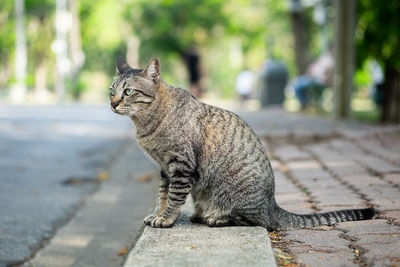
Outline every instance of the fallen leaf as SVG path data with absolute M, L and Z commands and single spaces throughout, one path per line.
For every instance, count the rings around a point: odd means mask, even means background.
M 105 171 L 100 173 L 99 173 L 97 177 L 97 180 L 100 182 L 102 182 L 108 179 L 109 177 L 109 173 Z
M 129 248 L 127 247 L 124 248 L 119 251 L 118 251 L 117 255 L 119 256 L 123 256 L 128 252 Z
M 280 258 L 287 260 L 293 259 L 293 257 L 282 255 L 284 254 L 278 254 L 277 256 Z
M 142 183 L 146 183 L 151 181 L 153 177 L 153 176 L 152 172 L 151 174 L 144 174 L 137 177 L 136 180 L 137 181 Z

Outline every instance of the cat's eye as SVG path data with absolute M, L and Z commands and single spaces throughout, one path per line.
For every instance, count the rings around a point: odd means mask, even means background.
M 125 89 L 125 91 L 124 91 L 127 96 L 128 94 L 128 96 L 132 94 L 134 91 L 133 89 Z
M 110 89 L 110 95 L 113 96 L 115 95 L 115 90 L 114 89 Z

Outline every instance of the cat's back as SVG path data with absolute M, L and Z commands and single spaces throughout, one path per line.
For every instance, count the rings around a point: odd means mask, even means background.
M 200 118 L 202 127 L 202 141 L 203 139 L 201 162 L 203 162 L 204 172 L 211 176 L 218 174 L 232 177 L 243 170 L 244 166 L 252 166 L 257 172 L 257 168 L 260 171 L 267 168 L 268 162 L 266 162 L 266 152 L 260 140 L 246 122 L 234 113 L 214 106 L 203 104 L 205 109 L 204 116 Z

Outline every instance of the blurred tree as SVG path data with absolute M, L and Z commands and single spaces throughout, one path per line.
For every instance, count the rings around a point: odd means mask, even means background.
M 124 6 L 121 1 L 107 0 L 100 0 L 96 1 L 88 0 L 80 0 L 80 15 L 79 13 L 82 39 L 82 45 L 85 57 L 84 69 L 90 71 L 105 71 L 111 75 L 115 75 L 115 59 L 125 50 L 123 42 L 123 36 L 124 34 L 122 12 Z
M 268 35 L 275 45 L 271 47 L 272 54 L 279 58 L 284 58 L 290 61 L 292 53 L 287 51 L 291 45 L 289 41 L 291 34 L 288 24 L 287 7 L 284 1 L 274 0 L 263 1 L 207 0 L 194 1 L 190 0 L 175 1 L 167 0 L 157 0 L 153 1 L 140 0 L 127 2 L 124 14 L 125 20 L 132 25 L 133 31 L 140 39 L 140 58 L 147 60 L 151 56 L 162 54 L 174 55 L 181 58 L 184 62 L 192 47 L 200 48 L 200 52 L 208 51 L 201 56 L 215 63 L 219 67 L 208 65 L 206 70 L 210 72 L 215 86 L 225 83 L 228 88 L 233 88 L 233 76 L 232 84 L 222 75 L 238 73 L 243 66 L 249 67 L 248 56 L 253 56 L 257 65 L 251 66 L 254 70 L 260 65 L 265 54 L 265 43 Z M 225 51 L 230 52 L 230 56 L 235 55 L 235 62 L 229 62 L 226 56 Z M 225 50 L 214 54 L 217 47 Z M 217 72 L 211 74 L 211 69 Z M 216 76 L 220 76 L 221 83 Z M 224 42 L 225 46 L 218 43 Z M 225 58 L 220 57 L 225 54 Z M 237 65 L 236 69 L 231 69 Z M 211 53 L 211 57 L 207 56 Z
M 174 53 L 180 56 L 186 65 L 190 80 L 190 85 L 192 92 L 199 96 L 201 95 L 201 87 L 200 83 L 201 73 L 200 63 L 201 59 L 196 47 L 209 41 L 212 36 L 212 30 L 217 25 L 227 25 L 228 18 L 224 16 L 223 9 L 224 1 L 206 0 L 195 1 L 189 0 L 174 1 L 168 0 L 159 0 L 153 1 L 139 0 L 128 7 L 126 15 L 132 23 L 135 32 L 141 40 L 141 47 L 145 50 L 151 51 L 158 50 L 167 53 Z
M 48 78 L 52 79 L 54 77 L 47 77 L 48 70 L 52 68 L 54 56 L 51 49 L 51 44 L 54 38 L 53 21 L 54 5 L 54 1 L 48 0 L 25 0 L 26 7 L 27 29 L 28 53 L 29 60 L 28 61 L 28 72 L 30 77 L 34 77 L 34 84 L 36 98 L 41 101 L 47 86 L 46 86 Z M 28 84 L 28 86 L 32 86 L 33 84 Z
M 356 31 L 357 61 L 358 68 L 362 68 L 364 62 L 369 59 L 375 59 L 380 63 L 384 71 L 385 80 L 381 87 L 383 97 L 381 115 L 381 121 L 386 122 L 400 122 L 400 40 L 399 36 L 400 22 L 400 1 L 396 0 L 379 1 L 369 0 L 360 0 L 358 3 L 358 21 Z
M 11 60 L 14 55 L 14 43 L 15 39 L 14 24 L 14 0 L 2 0 L 2 3 L 0 5 L 0 89 L 3 89 L 11 78 L 12 68 Z
M 295 48 L 295 59 L 297 71 L 297 75 L 302 75 L 306 73 L 308 63 L 309 59 L 309 50 L 308 48 L 309 44 L 309 40 L 308 35 L 310 35 L 309 25 L 310 23 L 307 19 L 304 9 L 299 0 L 291 0 L 290 13 L 290 17 L 293 33 Z

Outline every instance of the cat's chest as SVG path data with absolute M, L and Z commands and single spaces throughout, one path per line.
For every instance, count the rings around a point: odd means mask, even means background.
M 156 161 L 158 164 L 163 165 L 163 161 L 164 155 L 169 149 L 168 145 L 169 146 L 170 142 L 166 142 L 166 141 L 159 138 L 155 138 L 153 137 L 151 138 L 148 137 L 144 138 L 137 138 L 137 141 L 139 145 L 149 157 Z

